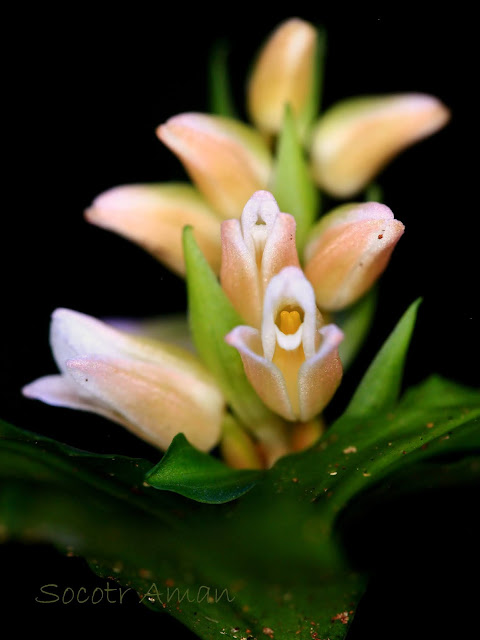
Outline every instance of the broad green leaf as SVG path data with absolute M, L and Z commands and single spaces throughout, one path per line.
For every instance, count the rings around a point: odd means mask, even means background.
M 297 226 L 296 233 L 296 240 L 299 253 L 301 253 L 309 230 L 317 214 L 319 206 L 319 193 L 312 179 L 303 149 L 298 136 L 294 119 L 290 107 L 287 106 L 282 130 L 277 144 L 272 191 L 282 212 L 291 213 L 295 217 Z
M 171 491 L 200 502 L 211 504 L 219 504 L 228 502 L 237 498 L 253 488 L 262 472 L 250 470 L 234 470 L 212 456 L 198 450 L 191 445 L 183 434 L 178 434 L 173 440 L 169 448 L 159 463 L 146 475 L 145 480 L 148 484 L 157 489 Z
M 209 83 L 209 100 L 210 112 L 216 115 L 233 118 L 238 117 L 232 95 L 228 65 L 228 47 L 227 43 L 223 41 L 219 41 L 213 46 L 210 57 L 209 64 L 209 73 L 208 77 Z
M 248 427 L 257 426 L 277 420 L 272 413 L 265 407 L 247 380 L 241 359 L 237 351 L 225 342 L 225 336 L 235 327 L 244 323 L 232 306 L 199 248 L 189 227 L 184 229 L 184 253 L 185 257 L 189 313 L 189 317 L 193 340 L 199 354 L 221 387 L 229 403 L 238 417 Z
M 408 348 L 415 324 L 416 316 L 420 300 L 416 300 L 408 309 L 402 317 L 393 331 L 376 356 L 360 383 L 344 415 L 362 415 L 373 414 L 388 408 L 394 404 L 399 395 L 403 373 L 404 365 Z
M 339 419 L 310 450 L 281 458 L 274 468 L 261 475 L 253 489 L 234 502 L 217 506 L 188 501 L 180 495 L 143 486 L 143 479 L 150 465 L 144 461 L 85 453 L 9 426 L 0 426 L 0 528 L 5 535 L 21 539 L 50 541 L 71 553 L 87 556 L 94 571 L 137 590 L 154 609 L 171 613 L 203 639 L 267 636 L 263 629 L 272 629 L 275 640 L 311 639 L 313 634 L 338 640 L 345 638 L 365 584 L 365 576 L 353 571 L 344 558 L 335 532 L 340 518 L 367 490 L 383 491 L 387 483 L 421 486 L 420 470 L 428 468 L 428 486 L 450 486 L 456 482 L 452 474 L 458 469 L 462 482 L 480 481 L 480 393 L 434 377 L 406 393 L 399 403 L 375 414 L 355 415 Z M 337 618 L 346 611 L 345 625 Z
M 344 310 L 332 313 L 332 321 L 340 327 L 344 333 L 344 339 L 340 345 L 339 352 L 344 370 L 348 368 L 360 349 L 367 336 L 373 320 L 377 302 L 377 289 L 373 288 L 365 295 L 358 302 Z

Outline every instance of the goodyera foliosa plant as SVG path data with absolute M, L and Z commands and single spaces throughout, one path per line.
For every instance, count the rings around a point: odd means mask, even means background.
M 478 395 L 435 377 L 410 392 L 403 405 L 398 399 L 403 362 L 415 319 L 416 303 L 408 310 L 372 364 L 342 417 L 329 427 L 321 416 L 341 383 L 342 376 L 369 331 L 375 305 L 375 284 L 386 268 L 405 228 L 386 204 L 371 201 L 373 179 L 399 151 L 445 126 L 450 112 L 437 98 L 423 94 L 401 94 L 345 99 L 318 116 L 324 42 L 323 33 L 298 18 L 281 24 L 266 42 L 253 67 L 246 94 L 250 125 L 233 118 L 221 61 L 212 77 L 212 114 L 190 112 L 173 116 L 157 129 L 158 138 L 179 158 L 193 183 L 134 184 L 115 187 L 97 197 L 86 212 L 86 220 L 135 241 L 179 275 L 187 277 L 189 327 L 180 317 L 147 323 L 107 323 L 70 309 L 57 309 L 52 316 L 50 342 L 60 373 L 35 380 L 23 389 L 24 395 L 54 405 L 101 414 L 166 452 L 154 470 L 146 461 L 81 453 L 37 435 L 33 439 L 9 426 L 2 427 L 4 440 L 22 448 L 25 473 L 32 473 L 38 492 L 57 485 L 56 502 L 39 500 L 30 520 L 10 519 L 8 527 L 21 536 L 24 528 L 86 556 L 99 575 L 113 576 L 145 595 L 150 578 L 188 588 L 193 584 L 214 584 L 231 590 L 236 603 L 210 598 L 190 604 L 160 603 L 203 638 L 230 637 L 343 637 L 364 586 L 364 578 L 351 571 L 332 535 L 337 516 L 356 494 L 404 463 L 409 452 L 417 458 L 453 444 L 452 428 L 467 429 L 478 407 Z M 49 475 L 44 477 L 28 466 L 35 456 L 39 446 Z M 321 195 L 343 201 L 325 213 Z M 447 400 L 457 423 L 447 423 L 442 403 Z M 281 592 L 287 574 L 298 590 Z M 79 497 L 73 504 L 62 490 Z M 95 500 L 84 500 L 94 486 Z M 75 460 L 76 475 L 66 473 Z
M 240 320 L 223 338 L 242 357 L 244 373 L 259 399 L 257 416 L 245 406 L 252 398 L 234 391 L 235 382 L 215 378 L 215 372 L 186 350 L 128 335 L 80 313 L 60 308 L 52 315 L 51 346 L 61 375 L 45 377 L 25 387 L 24 394 L 51 404 L 94 411 L 120 423 L 164 450 L 180 431 L 198 448 L 207 452 L 221 442 L 223 456 L 231 466 L 256 468 L 271 464 L 279 456 L 312 443 L 322 432 L 321 412 L 333 397 L 343 375 L 339 347 L 346 336 L 332 319 L 332 312 L 349 308 L 370 290 L 387 265 L 404 228 L 387 206 L 376 202 L 349 202 L 322 216 L 318 222 L 318 196 L 315 186 L 336 197 L 351 198 L 366 188 L 382 166 L 401 149 L 441 128 L 449 118 L 448 109 L 434 97 L 417 93 L 352 99 L 339 103 L 315 121 L 316 30 L 309 23 L 293 19 L 281 25 L 267 42 L 258 59 L 248 87 L 248 110 L 255 127 L 225 116 L 191 113 L 175 115 L 157 129 L 158 138 L 178 156 L 195 184 L 155 184 L 119 186 L 99 195 L 86 213 L 86 220 L 118 232 L 141 244 L 177 273 L 186 273 L 181 231 L 188 225 Z M 307 162 L 301 142 L 310 154 Z

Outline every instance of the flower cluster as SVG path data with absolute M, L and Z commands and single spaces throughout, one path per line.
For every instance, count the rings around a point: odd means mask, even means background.
M 176 115 L 158 128 L 158 136 L 180 159 L 195 184 L 122 185 L 98 196 L 85 214 L 88 221 L 120 233 L 141 245 L 178 274 L 186 275 L 181 229 L 192 225 L 196 243 L 220 281 L 223 292 L 244 323 L 231 329 L 223 338 L 243 364 L 244 374 L 271 416 L 267 437 L 241 420 L 223 393 L 221 383 L 192 352 L 166 342 L 135 336 L 79 313 L 61 308 L 54 313 L 51 326 L 51 346 L 61 374 L 39 379 L 23 389 L 25 395 L 55 405 L 96 412 L 119 423 L 164 450 L 176 434 L 182 431 L 193 445 L 206 452 L 220 443 L 224 459 L 235 467 L 260 467 L 272 464 L 279 455 L 310 445 L 322 431 L 321 414 L 340 384 L 343 368 L 338 348 L 346 332 L 334 322 L 338 311 L 348 310 L 369 291 L 385 269 L 404 228 L 387 206 L 377 202 L 351 202 L 342 204 L 309 225 L 303 242 L 296 242 L 296 227 L 302 216 L 300 209 L 284 213 L 275 186 L 278 182 L 278 141 L 289 117 L 293 119 L 299 162 L 308 184 L 301 186 L 294 178 L 281 189 L 297 190 L 301 202 L 304 190 L 320 189 L 334 197 L 349 198 L 359 193 L 398 151 L 442 127 L 448 119 L 448 110 L 432 96 L 413 94 L 350 99 L 339 103 L 315 120 L 317 31 L 309 24 L 295 18 L 281 25 L 268 40 L 255 65 L 248 88 L 248 108 L 254 127 L 225 116 L 194 113 Z

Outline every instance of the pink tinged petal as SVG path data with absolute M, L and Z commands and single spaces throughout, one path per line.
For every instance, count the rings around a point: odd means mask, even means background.
M 310 24 L 302 20 L 295 18 L 286 21 L 279 26 L 264 46 L 254 68 L 248 88 L 248 107 L 251 118 L 258 128 L 269 134 L 277 134 L 281 129 L 286 107 L 289 103 L 295 116 L 300 115 L 311 96 L 316 36 L 316 31 Z
M 22 393 L 26 398 L 39 400 L 49 405 L 93 412 L 112 420 L 119 422 L 119 416 L 113 411 L 87 395 L 82 394 L 81 391 L 74 382 L 63 375 L 51 375 L 40 378 L 22 388 Z
M 262 346 L 259 331 L 253 328 L 244 326 L 239 326 L 232 330 L 225 338 L 226 342 L 238 350 L 243 362 L 245 373 L 250 383 L 267 407 L 288 420 L 295 420 L 296 416 L 289 398 L 285 381 L 281 372 L 273 363 L 262 355 Z
M 229 220 L 222 223 L 222 257 L 221 278 L 222 286 L 237 311 L 249 325 L 259 328 L 261 323 L 262 308 L 264 291 L 270 279 L 284 267 L 291 264 L 298 265 L 298 259 L 295 243 L 295 220 L 291 215 L 281 213 L 273 195 L 267 191 L 257 191 L 248 201 L 243 211 L 240 222 L 236 220 Z
M 265 291 L 271 279 L 283 269 L 289 266 L 300 267 L 295 240 L 296 223 L 294 217 L 286 213 L 279 213 L 271 232 L 266 241 L 263 253 L 261 268 L 261 278 L 264 292 Z
M 235 219 L 224 221 L 221 228 L 222 246 L 222 259 L 220 277 L 222 287 L 235 309 L 244 320 L 254 327 L 259 326 L 261 319 L 261 299 L 257 267 L 255 260 L 244 241 L 239 220 Z
M 60 308 L 53 313 L 50 331 L 50 341 L 54 357 L 59 368 L 62 372 L 66 372 L 66 361 L 73 358 L 94 353 L 104 356 L 116 358 L 120 357 L 163 366 L 187 373 L 194 372 L 197 377 L 210 382 L 212 379 L 209 373 L 194 355 L 185 349 L 155 340 L 131 335 L 118 330 L 88 315 L 67 309 Z
M 313 133 L 312 142 L 312 156 L 314 175 L 319 185 L 335 197 L 348 198 L 362 190 L 391 159 L 405 148 L 441 129 L 450 119 L 450 111 L 436 98 L 429 95 L 412 93 L 385 96 L 349 99 L 333 106 L 320 120 Z
M 173 369 L 148 363 L 101 356 L 85 356 L 66 361 L 66 366 L 68 373 L 83 395 L 89 395 L 96 404 L 109 407 L 120 418 L 117 422 L 126 425 L 139 436 L 162 449 L 166 449 L 175 435 L 181 431 L 195 447 L 208 452 L 219 440 L 224 407 L 224 400 L 216 386 L 207 384 L 195 377 Z
M 321 344 L 315 355 L 305 361 L 300 368 L 298 375 L 298 387 L 300 414 L 300 420 L 307 421 L 322 411 L 331 400 L 341 381 L 343 371 L 337 348 L 343 339 L 343 333 L 334 324 L 323 326 L 318 332 L 321 337 Z
M 189 184 L 174 183 L 170 184 L 130 185 L 116 187 L 103 193 L 95 199 L 92 205 L 85 213 L 86 219 L 92 223 L 115 232 L 138 244 L 167 266 L 180 275 L 185 275 L 182 242 L 182 230 L 184 226 L 191 225 L 200 248 L 215 272 L 219 273 L 221 252 L 220 243 L 220 221 L 198 192 Z
M 305 249 L 305 274 L 314 287 L 317 304 L 322 309 L 331 311 L 341 309 L 353 303 L 366 293 L 386 268 L 394 248 L 404 231 L 404 225 L 395 219 L 390 209 L 384 205 L 377 203 L 363 203 L 342 206 L 325 216 L 312 231 L 311 238 Z
M 266 186 L 270 177 L 272 161 L 271 155 L 261 136 L 252 128 L 233 119 L 197 113 L 185 113 L 171 118 L 157 129 L 157 134 L 161 141 L 179 157 L 192 179 L 214 209 L 224 218 L 238 218 L 245 203 L 252 193 Z

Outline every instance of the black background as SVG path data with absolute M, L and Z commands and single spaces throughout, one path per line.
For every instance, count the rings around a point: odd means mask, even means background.
M 251 60 L 263 39 L 289 12 L 258 13 L 258 6 L 230 5 L 214 11 L 209 7 L 161 6 L 145 8 L 139 4 L 127 11 L 78 8 L 35 11 L 12 20 L 6 72 L 8 117 L 4 136 L 13 138 L 8 164 L 2 245 L 4 293 L 2 361 L 2 416 L 13 423 L 89 450 L 158 458 L 158 453 L 119 427 L 97 417 L 45 406 L 22 398 L 18 389 L 35 378 L 56 371 L 48 346 L 49 315 L 59 305 L 97 316 L 149 316 L 185 308 L 184 284 L 138 248 L 117 236 L 84 223 L 82 212 L 101 191 L 118 184 L 183 179 L 180 163 L 154 136 L 156 126 L 178 112 L 207 110 L 206 66 L 209 49 L 218 37 L 230 40 L 232 76 L 239 105 L 244 100 L 244 82 Z M 405 382 L 414 384 L 433 371 L 467 384 L 478 384 L 478 270 L 476 220 L 478 213 L 477 177 L 478 119 L 472 107 L 476 68 L 469 15 L 437 14 L 426 17 L 405 10 L 391 13 L 362 9 L 360 13 L 302 10 L 297 15 L 328 27 L 329 41 L 324 106 L 351 95 L 418 90 L 436 95 L 452 109 L 453 119 L 445 130 L 400 155 L 382 174 L 385 200 L 407 229 L 381 282 L 380 304 L 372 334 L 337 397 L 337 412 L 347 400 L 358 378 L 405 308 L 419 295 L 424 298 L 408 361 Z M 368 547 L 369 562 L 376 567 L 374 579 L 353 627 L 351 638 L 429 637 L 432 628 L 470 629 L 470 613 L 478 604 L 478 551 L 473 554 L 475 533 L 470 496 L 453 492 L 396 505 L 375 517 L 379 532 L 376 551 Z M 191 637 L 178 624 L 150 612 L 133 600 L 128 605 L 68 606 L 35 604 L 41 584 L 103 586 L 78 558 L 63 558 L 50 548 L 9 544 L 0 549 L 2 572 L 0 612 L 14 616 L 20 626 L 32 621 L 69 622 L 105 620 L 112 631 L 120 630 L 126 619 L 157 630 L 157 637 Z

